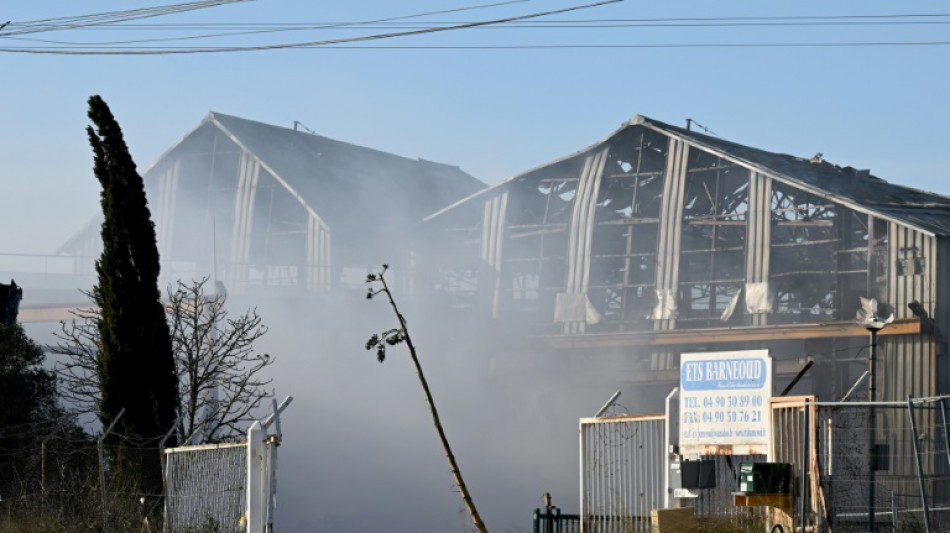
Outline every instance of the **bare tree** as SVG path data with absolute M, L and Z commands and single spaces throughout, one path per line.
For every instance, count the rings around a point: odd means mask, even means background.
M 202 442 L 220 441 L 243 434 L 242 426 L 252 418 L 252 413 L 264 400 L 273 396 L 273 391 L 266 388 L 272 381 L 262 376 L 262 371 L 276 360 L 268 354 L 255 352 L 253 343 L 268 332 L 255 308 L 232 318 L 225 306 L 227 298 L 223 291 L 216 290 L 210 295 L 205 289 L 209 279 L 187 282 L 180 281 L 173 287 L 169 287 L 166 315 L 170 330 L 179 386 L 180 427 L 183 441 Z M 96 369 L 100 362 L 98 320 L 99 312 L 95 307 L 73 311 L 76 318 L 60 323 L 58 352 L 68 357 L 56 366 L 65 399 L 78 413 L 97 413 L 101 397 Z
M 98 415 L 101 396 L 98 375 L 98 366 L 100 358 L 98 322 L 100 315 L 98 307 L 90 307 L 70 310 L 74 318 L 68 321 L 60 321 L 59 332 L 53 334 L 60 340 L 55 349 L 56 353 L 67 356 L 65 360 L 56 363 L 55 368 L 60 387 L 60 395 L 69 409 L 79 415 Z
M 396 316 L 399 326 L 371 336 L 365 346 L 367 350 L 376 350 L 377 360 L 381 363 L 385 360 L 387 344 L 391 346 L 402 343 L 406 344 L 419 379 L 429 407 L 432 420 L 437 432 L 456 485 L 460 492 L 464 504 L 471 517 L 474 527 L 481 533 L 487 533 L 487 529 L 480 516 L 464 481 L 454 455 L 451 449 L 443 428 L 429 387 L 407 328 L 407 323 L 397 306 L 384 276 L 389 266 L 384 264 L 380 273 L 367 275 L 367 283 L 371 285 L 367 293 L 367 299 L 371 299 L 380 294 L 385 294 Z

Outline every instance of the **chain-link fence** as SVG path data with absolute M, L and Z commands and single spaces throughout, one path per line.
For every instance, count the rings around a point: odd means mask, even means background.
M 818 452 L 814 460 L 819 464 L 818 484 L 823 494 L 827 511 L 814 519 L 835 531 L 873 530 L 884 531 L 950 531 L 950 436 L 947 431 L 947 403 L 950 399 L 942 398 L 910 399 L 906 402 L 848 403 L 817 403 L 817 428 Z
M 204 529 L 220 532 L 235 532 L 243 529 L 241 519 L 244 513 L 247 473 L 247 442 L 227 444 L 179 447 L 166 450 L 166 531 L 196 531 Z
M 117 435 L 114 441 L 104 445 L 74 426 L 51 423 L 4 429 L 0 441 L 0 531 L 110 531 L 149 530 L 150 524 L 160 527 L 163 486 L 159 448 L 136 446 Z
M 4 427 L 0 438 L 0 531 L 6 531 L 13 524 L 27 523 L 34 524 L 37 531 L 57 530 L 63 525 L 75 525 L 77 530 L 83 527 L 93 528 L 98 525 L 99 508 L 97 456 L 95 442 L 79 432 L 64 430 L 52 423 L 47 425 L 31 425 L 16 427 Z
M 247 459 L 246 444 L 210 446 L 236 450 L 222 460 L 203 461 L 200 468 L 190 470 L 177 461 L 167 482 L 163 473 L 163 450 L 155 441 L 146 445 L 113 432 L 108 439 L 96 439 L 74 426 L 51 424 L 1 428 L 0 437 L 0 532 L 14 531 L 20 533 L 58 531 L 65 533 L 95 531 L 113 532 L 136 531 L 225 531 L 239 526 L 244 504 L 244 471 Z M 174 529 L 164 529 L 165 495 L 174 496 L 176 503 L 187 502 L 194 492 L 201 492 L 204 501 L 227 500 L 230 504 L 226 520 L 233 528 L 218 527 L 209 517 L 224 523 L 223 517 L 205 512 L 193 513 L 202 520 L 181 520 L 182 511 L 174 516 L 179 519 Z M 225 478 L 231 479 L 226 484 L 217 483 Z

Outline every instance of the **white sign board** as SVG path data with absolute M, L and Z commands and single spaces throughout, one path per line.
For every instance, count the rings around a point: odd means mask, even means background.
M 767 453 L 770 433 L 768 411 L 772 388 L 772 375 L 771 360 L 767 350 L 742 351 L 682 354 L 680 365 L 680 399 L 679 442 L 680 452 L 684 454 L 736 454 Z

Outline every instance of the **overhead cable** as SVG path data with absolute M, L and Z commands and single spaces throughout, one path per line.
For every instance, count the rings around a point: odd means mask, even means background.
M 355 42 L 363 42 L 480 27 L 576 11 L 620 2 L 623 0 L 603 0 L 597 2 L 541 12 L 482 21 L 470 22 L 451 26 L 428 28 L 416 30 L 384 33 L 365 36 L 304 42 L 259 45 L 185 48 L 168 47 L 160 48 L 105 49 L 93 45 L 79 46 L 69 49 L 47 48 L 0 48 L 0 52 L 42 54 L 75 55 L 162 55 L 274 50 L 283 49 L 322 47 Z
M 175 4 L 83 15 L 34 20 L 21 22 L 9 22 L 10 28 L 3 32 L 0 36 L 8 36 L 69 29 L 73 29 L 115 24 L 131 20 L 137 20 L 185 12 L 228 4 L 253 1 L 254 0 L 199 0 L 197 1 Z

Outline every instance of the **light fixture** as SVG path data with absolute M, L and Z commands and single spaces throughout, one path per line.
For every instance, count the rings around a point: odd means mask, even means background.
M 876 533 L 875 514 L 875 471 L 878 466 L 878 449 L 876 445 L 876 415 L 874 406 L 876 377 L 875 373 L 876 345 L 876 337 L 878 332 L 893 322 L 894 318 L 893 312 L 886 320 L 878 315 L 878 304 L 875 298 L 868 299 L 861 296 L 861 307 L 856 314 L 856 323 L 870 332 L 870 344 L 868 352 L 868 433 L 869 505 L 868 517 L 869 523 L 869 532 Z

